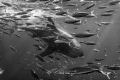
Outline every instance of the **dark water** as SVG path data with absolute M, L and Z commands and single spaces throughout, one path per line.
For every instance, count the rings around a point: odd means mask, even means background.
M 61 10 L 65 11 L 69 9 L 69 13 L 73 14 L 74 12 L 78 12 L 77 10 L 90 13 L 93 9 L 94 11 L 94 15 L 98 16 L 96 17 L 80 17 L 76 19 L 81 19 L 82 24 L 78 25 L 70 24 L 65 23 L 64 20 L 69 18 L 64 17 L 55 19 L 50 18 L 50 17 L 44 19 L 49 19 L 47 20 L 53 24 L 47 24 L 47 28 L 34 29 L 25 27 L 20 29 L 25 30 L 21 32 L 20 32 L 16 29 L 19 27 L 13 27 L 13 25 L 11 30 L 6 30 L 2 28 L 7 27 L 11 27 L 9 24 L 9 26 L 5 25 L 4 27 L 2 23 L 1 22 L 0 41 L 0 68 L 4 70 L 2 74 L 0 74 L 0 80 L 109 80 L 107 76 L 100 72 L 99 68 L 104 65 L 108 65 L 111 66 L 115 64 L 119 64 L 119 58 L 120 54 L 119 51 L 120 45 L 119 47 L 120 42 L 119 35 L 119 19 L 120 15 L 119 14 L 119 4 L 117 5 L 110 6 L 108 5 L 109 1 L 105 0 L 106 1 L 96 1 L 96 5 L 87 10 L 84 9 L 89 6 L 92 2 L 84 4 L 84 2 L 79 3 L 77 0 L 67 2 L 67 0 L 63 3 L 59 3 L 57 4 L 65 8 Z M 67 36 L 59 36 L 57 35 L 61 34 L 58 29 L 59 27 L 61 30 L 61 27 L 68 31 L 70 33 L 82 33 L 87 31 L 87 30 L 91 33 L 97 33 L 98 35 L 90 36 L 92 37 L 80 38 L 74 37 L 75 40 L 79 41 L 92 41 L 100 44 L 92 45 L 87 45 L 84 43 L 80 43 L 81 47 L 79 49 L 75 48 L 73 47 L 75 47 L 74 43 L 69 44 L 66 42 L 70 42 L 71 39 Z M 105 67 L 103 67 L 103 71 L 108 72 L 113 72 L 113 71 L 117 74 L 110 74 L 110 80 L 119 80 L 119 70 L 112 70 L 108 69 Z M 108 16 L 101 16 L 104 12 L 111 9 L 116 11 L 110 13 L 114 15 Z M 66 6 L 67 3 L 73 3 L 79 5 L 77 6 Z M 66 41 L 61 43 L 57 43 L 53 42 L 55 41 L 58 36 L 58 40 Z M 109 6 L 108 8 L 102 9 L 98 9 L 97 7 L 99 6 Z M 99 22 L 99 24 L 102 22 L 112 22 L 114 23 L 98 25 Z M 95 61 L 96 58 L 105 59 L 101 61 Z M 72 70 L 75 75 L 73 75 L 67 74 L 67 71 L 72 73 Z M 88 62 L 92 62 L 95 64 L 91 64 L 87 65 Z M 65 71 L 64 75 L 61 71 Z M 12 34 L 8 34 L 5 32 L 8 32 Z M 47 73 L 51 71 L 50 75 Z M 38 20 L 34 20 L 35 23 Z M 48 36 L 54 38 L 48 38 Z M 82 67 L 86 65 L 88 66 L 86 67 Z M 48 28 L 52 29 L 53 30 L 49 30 Z M 90 1 L 92 0 L 88 0 L 86 1 Z M 43 22 L 44 25 L 44 21 L 40 21 Z M 78 71 L 76 72 L 73 71 Z

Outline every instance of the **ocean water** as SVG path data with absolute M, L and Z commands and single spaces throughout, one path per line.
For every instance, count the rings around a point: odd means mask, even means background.
M 120 5 L 119 4 L 113 5 L 109 5 L 110 0 L 109 2 L 108 0 L 104 1 L 96 1 L 96 5 L 87 10 L 84 10 L 91 4 L 95 2 L 90 2 L 85 4 L 85 2 L 80 2 L 76 0 L 74 1 L 69 1 L 65 0 L 67 1 L 61 3 L 57 3 L 57 5 L 62 6 L 62 9 L 58 9 L 58 11 L 64 11 L 68 10 L 69 14 L 71 15 L 75 13 L 76 12 L 86 12 L 90 14 L 93 10 L 93 14 L 97 17 L 80 17 L 75 19 L 81 19 L 82 24 L 78 25 L 73 24 L 69 23 L 65 23 L 66 18 L 67 19 L 71 19 L 71 17 L 64 16 L 51 19 L 50 23 L 54 22 L 54 25 L 49 27 L 54 30 L 51 31 L 45 28 L 45 30 L 40 27 L 36 26 L 42 26 L 43 28 L 46 24 L 45 20 L 41 20 L 44 19 L 48 19 L 46 18 L 37 18 L 31 17 L 29 21 L 28 19 L 29 24 L 34 22 L 35 23 L 29 26 L 25 25 L 27 23 L 26 20 L 22 20 L 18 23 L 20 23 L 23 25 L 16 26 L 14 22 L 10 21 L 0 22 L 0 76 L 0 80 L 118 80 L 120 79 L 119 75 L 119 70 L 114 70 L 108 69 L 105 67 L 103 67 L 103 71 L 106 72 L 114 72 L 117 74 L 110 74 L 109 77 L 103 74 L 104 73 L 95 72 L 87 73 L 87 71 L 90 71 L 99 68 L 89 67 L 89 69 L 83 68 L 78 69 L 78 74 L 76 73 L 78 75 L 73 75 L 67 74 L 67 70 L 68 71 L 73 68 L 78 67 L 84 66 L 89 62 L 96 64 L 92 66 L 101 68 L 101 66 L 106 65 L 112 66 L 113 65 L 119 65 L 120 57 L 120 41 L 119 37 L 120 31 L 119 25 L 120 25 L 119 21 L 120 15 L 119 16 L 120 8 L 119 10 Z M 71 55 L 77 55 L 77 54 L 79 50 L 72 47 L 69 48 L 69 46 L 65 44 L 61 45 L 63 42 L 57 44 L 57 45 L 53 43 L 53 39 L 52 41 L 50 41 L 44 38 L 42 40 L 42 36 L 43 37 L 53 36 L 50 34 L 52 34 L 56 37 L 61 34 L 66 32 L 73 37 L 77 42 L 81 42 L 81 43 L 78 44 L 81 45 L 80 50 L 83 50 L 83 56 L 72 57 Z M 88 32 L 98 34 L 90 37 L 82 38 L 75 37 L 75 36 L 70 33 L 85 33 L 83 32 Z M 69 39 L 69 36 L 65 34 L 60 37 L 59 40 L 64 40 L 67 42 L 74 40 Z M 55 12 L 54 8 L 55 6 L 53 4 L 48 6 L 52 9 L 51 14 L 53 11 L 53 14 L 49 15 L 49 13 L 45 13 L 50 16 L 53 15 L 52 17 L 55 17 Z M 112 12 L 108 12 L 111 14 L 111 16 L 101 16 L 101 14 L 105 14 L 104 13 L 109 10 L 116 10 Z M 82 43 L 81 41 L 91 41 L 96 43 L 96 45 L 93 45 Z M 44 15 L 39 11 L 40 7 L 37 7 L 38 11 L 38 12 L 33 13 L 38 16 Z M 99 9 L 97 8 L 102 6 L 108 6 L 107 8 Z M 72 5 L 68 6 L 65 5 L 67 4 L 77 4 L 77 6 Z M 95 60 L 96 58 L 105 59 L 100 61 Z M 48 52 L 44 53 L 47 49 L 47 48 L 51 48 Z M 13 11 L 7 11 L 10 15 Z M 60 29 L 64 31 L 62 32 L 58 31 L 58 29 Z M 4 28 L 12 28 L 8 30 Z M 28 3 L 29 6 L 31 6 L 31 3 Z M 46 12 L 51 12 L 48 9 Z M 20 29 L 24 31 L 20 31 L 17 29 Z M 2 21 L 2 15 L 0 18 Z M 38 27 L 38 30 L 34 28 Z M 38 6 L 39 4 L 34 3 Z M 107 22 L 112 22 L 108 24 L 107 23 Z M 59 34 L 57 34 L 53 33 L 55 32 Z M 62 73 L 64 70 L 64 74 Z M 29 7 L 25 8 L 28 9 Z M 32 11 L 35 10 L 34 8 Z M 57 50 L 53 50 L 56 49 L 57 47 Z M 18 12 L 17 9 L 16 12 Z M 14 11 L 13 14 L 15 14 Z M 87 0 L 90 1 L 92 0 Z M 45 55 L 44 57 L 42 56 Z M 95 65 L 98 64 L 97 66 Z M 3 72 L 1 71 L 4 70 Z M 51 72 L 50 74 L 48 73 Z

